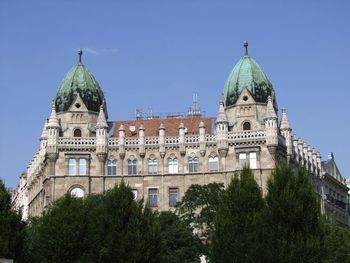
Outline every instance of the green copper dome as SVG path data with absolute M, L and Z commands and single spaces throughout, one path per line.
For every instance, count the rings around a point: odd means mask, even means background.
M 73 102 L 78 93 L 82 99 L 88 110 L 98 112 L 100 107 L 104 101 L 104 94 L 95 78 L 81 62 L 82 50 L 78 50 L 79 58 L 78 64 L 73 67 L 66 75 L 61 84 L 57 92 L 55 99 L 55 104 L 57 112 L 63 112 L 68 110 L 70 106 Z
M 256 102 L 260 102 L 267 103 L 268 99 L 268 95 L 272 97 L 274 103 L 274 107 L 277 108 L 273 87 L 271 83 L 262 69 L 255 61 L 254 59 L 249 56 L 247 51 L 248 43 L 244 41 L 245 54 L 235 66 L 229 76 L 226 82 L 224 89 L 224 96 L 225 106 L 227 107 L 235 104 L 242 91 L 246 87 L 250 91 Z

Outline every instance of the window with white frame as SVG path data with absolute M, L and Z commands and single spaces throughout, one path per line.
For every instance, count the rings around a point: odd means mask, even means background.
M 251 169 L 257 169 L 257 153 L 255 152 L 252 152 L 248 153 L 239 153 L 239 165 L 241 169 L 245 166 L 247 166 Z
M 69 159 L 68 163 L 69 167 L 69 175 L 76 175 L 76 160 L 74 159 Z
M 115 160 L 107 160 L 107 175 L 115 176 L 117 173 L 117 161 Z
M 241 169 L 247 164 L 247 157 L 246 153 L 240 153 L 239 156 L 239 165 Z
M 178 160 L 175 158 L 172 158 L 168 159 L 168 173 L 170 174 L 174 174 L 178 173 Z
M 86 169 L 87 164 L 86 159 L 79 159 L 79 175 L 86 175 L 87 173 L 86 174 L 87 168 Z
M 219 158 L 216 156 L 210 156 L 208 160 L 208 171 L 211 172 L 217 172 L 219 169 Z
M 198 172 L 198 158 L 196 157 L 191 157 L 188 159 L 189 173 L 194 173 Z
M 149 188 L 148 191 L 148 198 L 149 206 L 152 207 L 158 207 L 158 189 L 156 188 Z
M 169 207 L 175 207 L 179 199 L 179 189 L 177 188 L 169 188 Z
M 157 174 L 157 168 L 158 164 L 157 159 L 148 159 L 148 174 Z
M 256 152 L 252 152 L 250 153 L 249 154 L 249 167 L 252 169 L 257 169 L 257 156 Z
M 68 171 L 69 175 L 87 175 L 87 160 L 85 159 L 76 159 L 70 158 L 68 161 Z
M 137 160 L 133 159 L 134 160 L 129 159 L 128 162 L 128 175 L 136 175 L 137 173 Z

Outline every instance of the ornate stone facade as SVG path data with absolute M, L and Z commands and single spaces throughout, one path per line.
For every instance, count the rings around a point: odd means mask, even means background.
M 24 216 L 39 216 L 48 204 L 69 192 L 78 196 L 102 192 L 111 188 L 122 180 L 126 181 L 133 190 L 136 198 L 143 198 L 153 207 L 163 210 L 172 209 L 177 200 L 181 199 L 188 187 L 193 184 L 205 184 L 213 182 L 228 184 L 235 173 L 247 164 L 253 170 L 255 178 L 264 193 L 266 192 L 266 184 L 271 172 L 279 161 L 287 161 L 294 167 L 303 166 L 307 168 L 315 186 L 315 190 L 323 201 L 327 198 L 323 190 L 323 171 L 320 153 L 294 135 L 284 108 L 279 122 L 277 113 L 278 109 L 274 91 L 264 72 L 249 55 L 245 43 L 246 53 L 229 76 L 216 118 L 203 118 L 198 111 L 192 111 L 188 116 L 174 116 L 163 119 L 154 117 L 146 119 L 138 118 L 134 120 L 106 122 L 108 117 L 106 103 L 103 93 L 94 77 L 82 64 L 80 51 L 78 64 L 68 73 L 59 90 L 52 106 L 50 118 L 45 122 L 41 138 L 40 148 L 34 156 L 21 180 L 20 186 L 15 193 L 14 207 L 23 207 Z

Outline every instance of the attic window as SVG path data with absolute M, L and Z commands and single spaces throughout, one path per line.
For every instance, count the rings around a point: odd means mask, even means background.
M 80 103 L 76 103 L 75 106 L 75 107 L 79 109 L 81 107 Z
M 74 132 L 74 137 L 81 137 L 81 130 L 79 129 L 75 129 Z
M 250 122 L 244 122 L 243 125 L 243 130 L 251 130 L 251 126 Z
M 243 99 L 245 101 L 249 100 L 248 99 L 248 96 L 244 96 Z

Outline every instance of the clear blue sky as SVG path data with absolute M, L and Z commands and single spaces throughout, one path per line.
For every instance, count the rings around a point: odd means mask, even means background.
M 275 88 L 279 107 L 286 106 L 293 132 L 320 151 L 325 160 L 329 151 L 333 151 L 339 167 L 344 177 L 350 177 L 349 148 L 350 106 L 350 30 L 349 1 L 204 1 L 200 0 L 166 1 L 25 1 L 1 0 L 0 5 L 0 112 L 1 116 L 0 133 L 0 175 L 10 187 L 16 186 L 20 174 L 26 167 L 32 156 L 39 146 L 39 139 L 45 118 L 49 116 L 51 102 L 64 75 L 77 61 L 77 48 L 86 48 L 82 61 L 97 78 L 106 95 L 110 120 L 131 119 L 136 108 L 152 107 L 154 112 L 166 112 L 185 111 L 191 103 L 193 91 L 197 91 L 201 106 L 209 116 L 215 116 L 218 108 L 219 97 L 230 71 L 243 54 L 242 41 L 249 40 L 249 52 L 265 71 Z

